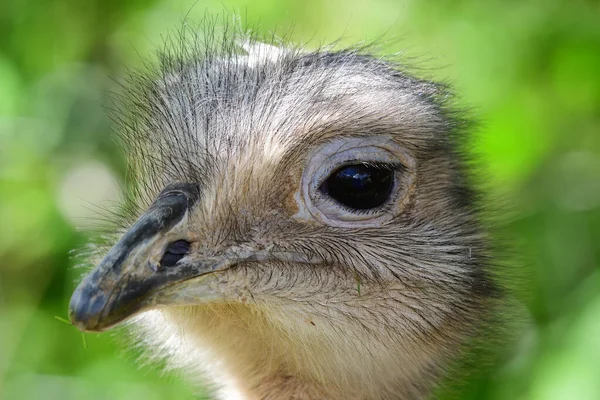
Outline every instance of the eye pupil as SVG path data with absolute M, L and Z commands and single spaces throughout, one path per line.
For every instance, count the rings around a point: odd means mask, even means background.
M 169 267 L 173 266 L 189 252 L 190 247 L 190 243 L 185 240 L 178 240 L 169 244 L 161 260 L 161 266 Z
M 356 164 L 342 167 L 331 174 L 323 184 L 320 189 L 322 192 L 343 205 L 353 209 L 364 210 L 375 208 L 384 204 L 390 195 L 394 184 L 394 171 L 390 168 L 386 168 L 362 164 Z

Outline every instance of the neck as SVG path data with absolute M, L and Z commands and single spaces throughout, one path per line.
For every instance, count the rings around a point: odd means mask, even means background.
M 242 399 L 364 399 L 411 399 L 424 397 L 430 390 L 430 382 L 437 376 L 439 362 L 448 355 L 448 343 L 443 340 L 430 340 L 426 347 L 423 343 L 410 344 L 381 332 L 370 332 L 372 339 L 366 340 L 358 334 L 341 336 L 340 332 L 348 332 L 351 327 L 338 325 L 339 332 L 333 331 L 329 320 L 296 318 L 243 305 L 223 305 L 207 307 L 179 307 L 145 313 L 137 319 L 144 330 L 143 335 L 152 349 L 163 348 L 170 366 L 192 371 L 192 380 L 206 377 L 222 386 L 221 393 L 237 391 Z M 387 336 L 389 341 L 382 341 Z

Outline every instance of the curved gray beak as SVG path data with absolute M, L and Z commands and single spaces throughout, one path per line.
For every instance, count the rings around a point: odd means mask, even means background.
M 69 317 L 72 323 L 82 331 L 104 331 L 147 307 L 157 304 L 156 294 L 171 285 L 211 272 L 225 266 L 217 260 L 208 260 L 191 264 L 185 253 L 179 252 L 176 263 L 164 263 L 162 258 L 169 243 L 165 243 L 165 235 L 181 224 L 189 209 L 198 199 L 197 189 L 192 185 L 181 184 L 166 189 L 150 207 L 122 237 L 106 255 L 92 272 L 79 284 L 72 296 L 69 307 Z

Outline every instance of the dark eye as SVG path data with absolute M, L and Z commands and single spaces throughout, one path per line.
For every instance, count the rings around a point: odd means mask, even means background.
M 394 170 L 393 166 L 383 166 L 360 164 L 343 166 L 331 174 L 321 186 L 319 189 L 330 197 L 343 205 L 353 209 L 364 210 L 375 208 L 384 204 L 390 195 L 394 184 Z
M 169 267 L 173 266 L 189 252 L 190 247 L 190 243 L 184 240 L 179 240 L 169 244 L 161 260 L 161 266 Z

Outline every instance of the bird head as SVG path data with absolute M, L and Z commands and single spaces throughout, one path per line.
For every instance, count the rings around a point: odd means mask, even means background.
M 487 270 L 485 233 L 480 227 L 460 145 L 463 124 L 449 108 L 450 97 L 445 87 L 411 77 L 397 65 L 353 50 L 304 52 L 255 43 L 242 46 L 220 44 L 200 54 L 177 53 L 163 58 L 159 73 L 136 76 L 126 95 L 120 134 L 131 166 L 132 206 L 115 243 L 74 291 L 69 310 L 71 321 L 83 331 L 102 331 L 152 310 L 182 324 L 193 324 L 205 341 L 241 330 L 243 339 L 272 348 L 279 346 L 294 354 L 290 363 L 324 365 L 318 358 L 358 353 L 357 370 L 369 363 L 424 371 L 455 350 L 455 346 L 472 331 L 486 299 L 494 290 Z M 368 356 L 387 353 L 385 362 Z

